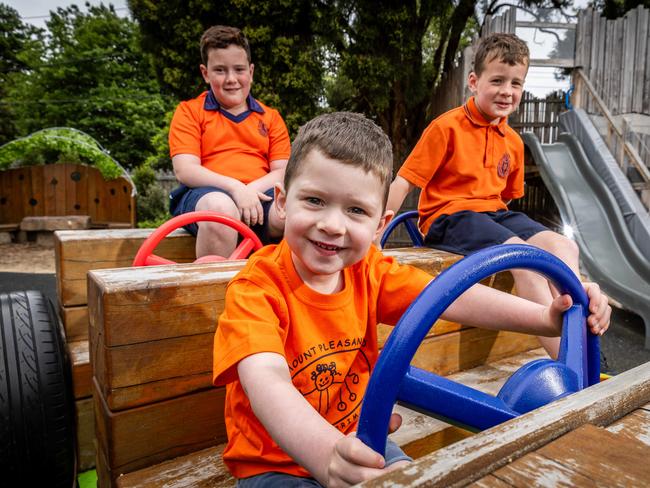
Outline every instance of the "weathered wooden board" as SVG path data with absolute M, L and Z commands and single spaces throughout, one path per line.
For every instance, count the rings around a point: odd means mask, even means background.
M 141 244 L 151 233 L 153 229 L 104 229 L 100 230 L 74 231 L 58 231 L 54 232 L 57 289 L 60 305 L 64 307 L 87 304 L 86 295 L 87 291 L 86 276 L 89 270 L 123 267 L 130 266 L 135 255 Z M 177 230 L 161 242 L 155 252 L 160 255 L 177 262 L 189 262 L 195 260 L 195 239 L 184 230 Z
M 65 307 L 59 306 L 59 312 L 61 316 L 66 336 L 66 341 L 71 341 L 88 340 L 88 328 L 89 326 L 87 305 L 77 306 Z
M 607 427 L 608 431 L 612 432 L 624 437 L 628 437 L 650 446 L 650 411 L 647 409 L 648 405 L 644 408 L 640 408 L 621 419 L 613 423 Z
M 93 399 L 89 397 L 75 401 L 76 423 L 77 459 L 77 471 L 82 472 L 91 469 L 95 466 L 96 451 L 95 442 L 95 427 L 94 418 Z
M 111 412 L 97 389 L 93 395 L 98 449 L 102 454 L 98 456 L 98 463 L 104 456 L 106 465 L 114 475 L 135 470 L 184 454 L 225 442 L 226 436 L 223 415 L 223 404 L 226 391 L 222 388 L 213 388 L 177 399 L 173 399 L 115 413 Z
M 588 423 L 600 426 L 608 425 L 650 402 L 650 363 L 646 363 L 601 383 L 466 439 L 417 460 L 407 469 L 398 471 L 362 484 L 368 487 L 391 486 L 399 487 L 424 486 L 463 486 L 490 474 L 512 461 L 547 444 L 568 432 Z M 589 450 L 589 446 L 582 445 L 583 450 Z
M 223 309 L 223 298 L 228 281 L 240 270 L 244 262 L 228 262 L 201 266 L 185 265 L 154 267 L 143 269 L 115 269 L 90 272 L 89 291 L 92 313 L 90 326 L 94 373 L 110 409 L 116 410 L 161 400 L 210 386 L 213 335 L 219 316 Z M 443 322 L 431 331 L 415 361 L 416 365 L 443 375 L 537 347 L 537 340 L 526 335 L 471 329 L 461 332 L 460 325 Z M 444 266 L 458 259 L 455 255 L 432 250 L 410 248 L 390 251 L 397 259 L 436 273 Z M 507 290 L 513 285 L 509 273 L 503 273 L 491 283 Z M 386 336 L 387 330 L 382 328 L 381 339 Z
M 75 341 L 67 343 L 73 374 L 73 390 L 75 399 L 88 398 L 92 393 L 92 370 L 89 359 L 88 341 Z
M 537 450 L 540 455 L 553 460 L 592 481 L 607 486 L 644 486 L 650 479 L 650 465 L 647 461 L 650 457 L 650 447 L 635 439 L 618 435 L 596 426 L 585 424 Z

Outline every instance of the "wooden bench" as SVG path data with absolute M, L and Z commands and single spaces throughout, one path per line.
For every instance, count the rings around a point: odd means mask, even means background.
M 90 315 L 90 342 L 98 448 L 97 469 L 101 486 L 113 485 L 120 474 L 135 471 L 189 453 L 225 442 L 223 419 L 224 389 L 211 387 L 212 341 L 218 317 L 222 310 L 225 286 L 241 267 L 244 262 L 225 262 L 202 265 L 186 264 L 146 268 L 93 270 L 88 275 L 88 307 Z M 538 347 L 536 338 L 520 334 L 488 331 L 441 321 L 431 330 L 416 356 L 414 364 L 440 374 L 447 374 L 511 356 Z M 429 249 L 387 249 L 386 254 L 394 255 L 400 262 L 420 267 L 435 275 L 460 257 Z M 513 287 L 510 273 L 502 273 L 489 279 L 487 284 L 506 291 Z M 380 326 L 380 342 L 389 334 L 390 327 Z
M 81 471 L 94 467 L 96 457 L 92 395 L 92 376 L 88 345 L 88 333 L 87 288 L 86 277 L 89 270 L 130 266 L 133 259 L 142 242 L 151 234 L 152 229 L 96 229 L 94 230 L 67 230 L 54 232 L 54 239 L 58 309 L 63 323 L 73 370 L 73 385 L 77 416 L 78 468 Z M 175 261 L 186 262 L 194 260 L 195 239 L 184 231 L 180 230 L 175 232 L 162 242 L 156 252 Z

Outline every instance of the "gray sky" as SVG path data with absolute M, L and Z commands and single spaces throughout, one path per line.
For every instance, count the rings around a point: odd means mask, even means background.
M 111 4 L 115 7 L 117 13 L 121 15 L 128 15 L 127 0 L 109 0 L 105 1 L 95 0 L 81 0 L 77 1 L 59 0 L 0 0 L 0 2 L 10 6 L 17 11 L 24 21 L 35 25 L 42 28 L 45 28 L 45 21 L 48 20 L 50 11 L 56 10 L 57 7 L 66 7 L 75 4 L 83 11 L 87 10 L 84 4 L 88 1 L 91 5 L 98 5 L 102 3 L 106 5 Z

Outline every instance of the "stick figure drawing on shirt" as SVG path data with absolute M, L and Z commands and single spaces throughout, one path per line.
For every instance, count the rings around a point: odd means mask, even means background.
M 319 392 L 319 403 L 318 410 L 321 414 L 329 412 L 330 395 L 329 388 L 336 384 L 343 384 L 348 393 L 348 401 L 356 401 L 357 395 L 353 392 L 348 384 L 348 380 L 355 384 L 359 383 L 359 376 L 355 373 L 349 373 L 343 381 L 335 381 L 336 377 L 342 375 L 337 370 L 335 361 L 328 364 L 317 364 L 315 371 L 312 371 L 311 378 L 314 383 L 315 389 L 303 394 L 306 396 L 317 391 Z M 339 401 L 336 406 L 339 411 L 344 411 L 348 406 L 343 397 L 343 388 L 339 389 Z

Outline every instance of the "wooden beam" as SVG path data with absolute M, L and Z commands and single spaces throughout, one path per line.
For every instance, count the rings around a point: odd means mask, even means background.
M 604 426 L 619 419 L 650 401 L 650 363 L 646 363 L 603 382 L 473 436 L 418 460 L 408 467 L 365 483 L 360 486 L 369 487 L 391 486 L 398 487 L 426 486 L 430 487 L 459 486 L 470 483 L 490 473 L 511 461 L 542 446 L 568 432 L 587 423 Z

